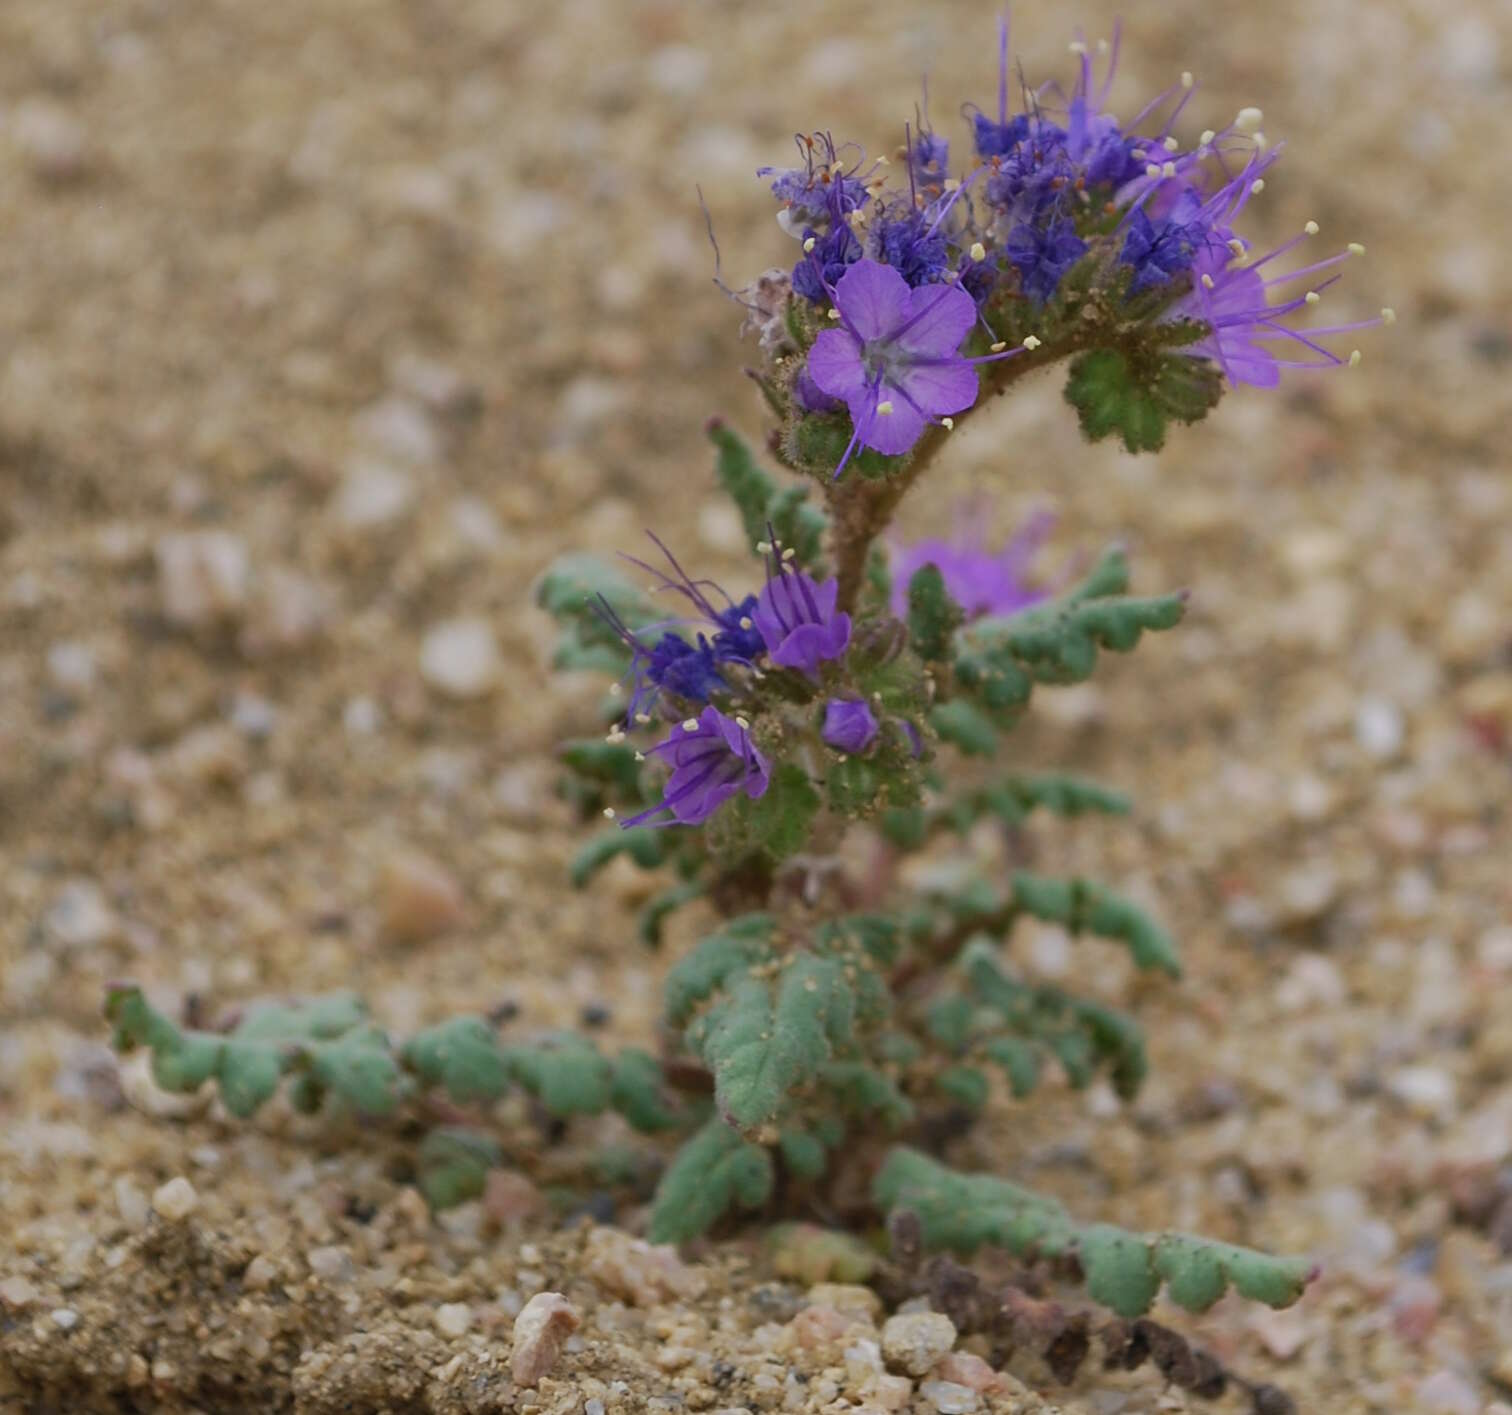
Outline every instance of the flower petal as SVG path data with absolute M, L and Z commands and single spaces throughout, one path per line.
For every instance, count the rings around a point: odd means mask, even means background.
M 851 265 L 835 285 L 835 303 L 850 330 L 864 342 L 886 338 L 909 318 L 911 292 L 904 278 L 891 267 L 864 258 Z
M 897 455 L 912 449 L 925 427 L 925 415 L 896 390 L 884 384 L 882 401 L 864 412 L 863 416 L 855 420 L 861 443 L 885 455 Z M 878 410 L 883 403 L 891 404 L 891 411 L 884 414 Z
M 891 386 L 901 391 L 893 400 L 896 406 L 910 398 L 926 416 L 938 416 L 958 412 L 973 405 L 979 393 L 979 381 L 975 366 L 961 359 L 913 364 L 900 369 L 894 374 L 890 385 L 884 385 L 884 396 Z
M 911 290 L 907 316 L 892 338 L 900 348 L 917 355 L 939 357 L 954 354 L 976 321 L 976 306 L 970 295 L 955 286 L 932 284 Z
M 807 373 L 823 394 L 849 401 L 867 394 L 867 382 L 859 344 L 849 331 L 841 329 L 826 329 L 819 334 L 808 354 Z

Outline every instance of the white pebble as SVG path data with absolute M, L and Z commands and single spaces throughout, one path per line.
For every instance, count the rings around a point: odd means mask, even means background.
M 443 1304 L 436 1309 L 434 1321 L 437 1329 L 443 1336 L 453 1339 L 460 1338 L 471 1328 L 473 1320 L 472 1308 L 466 1303 L 458 1302 Z
M 1371 757 L 1384 761 L 1395 757 L 1401 750 L 1405 736 L 1405 726 L 1400 709 L 1389 700 L 1371 697 L 1363 699 L 1358 706 L 1355 718 L 1355 732 L 1357 743 Z
M 420 650 L 420 672 L 427 685 L 448 697 L 463 700 L 485 697 L 496 685 L 501 665 L 497 645 L 491 625 L 482 618 L 461 618 L 442 622 L 426 632 Z
M 363 457 L 349 463 L 335 498 L 333 510 L 337 521 L 351 531 L 374 531 L 397 522 L 410 508 L 415 495 L 412 477 L 405 470 L 387 463 Z
M 170 1222 L 179 1222 L 188 1218 L 198 1207 L 199 1200 L 196 1190 L 190 1181 L 182 1176 L 178 1176 L 157 1187 L 152 1196 L 152 1208 L 162 1217 Z
M 69 1308 L 57 1308 L 50 1313 L 51 1319 L 57 1327 L 64 1331 L 68 1331 L 77 1326 L 79 1319 L 78 1313 Z

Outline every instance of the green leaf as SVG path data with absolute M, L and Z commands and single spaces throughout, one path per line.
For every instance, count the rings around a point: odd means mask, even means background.
M 908 622 L 911 646 L 927 662 L 942 662 L 948 655 L 951 637 L 964 620 L 964 612 L 947 591 L 942 572 L 935 563 L 925 565 L 913 575 L 908 587 Z
M 662 942 L 664 924 L 671 914 L 704 895 L 708 887 L 700 881 L 690 880 L 674 886 L 658 894 L 644 905 L 637 915 L 637 933 L 642 943 L 651 948 L 659 948 Z M 651 832 L 628 832 L 632 834 L 647 834 Z
M 590 840 L 576 852 L 569 867 L 569 879 L 574 887 L 582 888 L 617 855 L 626 854 L 641 869 L 654 869 L 665 863 L 672 844 L 671 832 L 658 830 L 624 830 L 617 827 Z
M 1107 552 L 1081 586 L 1054 602 L 1009 615 L 989 616 L 970 623 L 955 634 L 955 681 L 990 711 L 1010 720 L 1027 702 L 1035 683 L 1064 684 L 1086 680 L 1095 668 L 1099 649 L 1124 652 L 1134 648 L 1144 632 L 1171 628 L 1183 617 L 1185 599 L 1180 594 L 1141 599 L 1124 595 L 1128 572 L 1124 554 L 1117 549 Z
M 697 1006 L 718 991 L 729 987 L 735 978 L 772 957 L 771 938 L 775 924 L 772 916 L 764 913 L 751 913 L 728 921 L 720 932 L 705 938 L 669 971 L 664 986 L 664 1003 L 667 1022 L 673 1028 L 683 1028 Z
M 934 1080 L 937 1088 L 950 1099 L 975 1114 L 984 1108 L 988 1099 L 989 1087 L 987 1079 L 978 1068 L 967 1065 L 958 1065 L 943 1069 Z
M 362 1116 L 382 1116 L 393 1112 L 405 1094 L 404 1080 L 383 1032 L 377 1026 L 368 1025 L 351 1031 L 334 1040 L 307 1044 L 301 1049 L 300 1062 L 316 1085 L 335 1096 Z
M 826 521 L 824 514 L 806 504 L 808 489 L 800 484 L 780 489 L 774 478 L 760 467 L 747 443 L 722 420 L 713 419 L 706 429 L 717 450 L 715 473 L 722 489 L 730 496 L 740 514 L 747 539 L 753 550 L 774 532 L 784 547 L 793 547 L 797 561 L 809 567 L 818 563 Z
M 684 1144 L 662 1177 L 653 1202 L 648 1236 L 653 1243 L 681 1242 L 704 1233 L 731 1207 L 757 1208 L 771 1195 L 774 1173 L 769 1151 L 745 1140 L 740 1133 L 715 1117 Z
M 509 1048 L 505 1054 L 511 1075 L 538 1100 L 549 1114 L 558 1117 L 600 1113 L 610 1106 L 614 1070 L 589 1040 L 570 1033 L 557 1033 L 533 1044 Z
M 648 1133 L 674 1128 L 683 1122 L 681 1114 L 667 1103 L 664 1094 L 662 1068 L 657 1059 L 642 1050 L 627 1048 L 621 1052 L 614 1064 L 610 1101 L 613 1107 L 636 1129 Z
M 939 704 L 930 711 L 929 718 L 931 725 L 944 741 L 949 742 L 967 755 L 991 757 L 995 754 L 998 744 L 997 732 L 990 719 L 963 697 Z
M 1083 432 L 1092 442 L 1117 434 L 1131 453 L 1159 450 L 1164 442 L 1169 419 L 1188 423 L 1199 421 L 1217 404 L 1223 390 L 1220 372 L 1210 361 L 1185 355 L 1142 350 L 1130 352 L 1101 348 L 1078 356 L 1071 364 L 1064 397 L 1077 411 Z
M 570 769 L 583 778 L 616 789 L 621 798 L 639 799 L 641 763 L 636 760 L 636 749 L 632 746 L 594 738 L 568 741 L 559 748 L 559 756 Z
M 488 1169 L 502 1165 L 502 1154 L 497 1144 L 489 1137 L 476 1131 L 458 1127 L 447 1127 L 431 1131 L 422 1142 L 417 1157 L 417 1184 L 433 1211 L 444 1210 L 481 1195 L 485 1188 Z
M 797 852 L 806 844 L 811 824 L 821 805 L 821 800 L 803 768 L 794 762 L 779 764 L 772 772 L 767 791 L 755 801 L 741 794 L 728 802 L 714 819 L 718 832 L 715 838 L 726 853 L 743 855 L 759 849 L 778 862 Z
M 1013 876 L 1013 902 L 1016 908 L 1041 920 L 1060 924 L 1074 934 L 1085 932 L 1125 942 L 1137 967 L 1145 971 L 1158 969 L 1175 978 L 1181 975 L 1179 954 L 1174 941 L 1166 931 L 1129 900 L 1093 882 L 1078 878 L 1057 880 L 1021 872 Z
M 968 1254 L 985 1245 L 1005 1248 L 1018 1257 L 1075 1255 L 1084 1273 L 1090 1297 L 1123 1317 L 1134 1318 L 1148 1311 L 1163 1281 L 1168 1282 L 1172 1299 L 1192 1310 L 1204 1310 L 1232 1284 L 1243 1296 L 1280 1308 L 1297 1301 L 1314 1271 L 1307 1260 L 1272 1257 L 1247 1249 L 1180 1233 L 1136 1234 L 1104 1224 L 1078 1225 L 1059 1203 L 991 1175 L 960 1175 L 916 1150 L 899 1147 L 892 1151 L 873 1184 L 876 1201 L 886 1211 L 909 1209 L 918 1216 L 926 1246 Z
M 798 955 L 782 969 L 774 985 L 753 976 L 742 979 L 687 1031 L 688 1043 L 714 1074 L 716 1102 L 722 1116 L 747 1134 L 771 1124 L 783 1110 L 791 1093 L 812 1080 L 830 1057 L 832 1046 L 850 1042 L 855 1001 L 842 969 L 833 959 Z
M 983 1042 L 980 1049 L 985 1056 L 1001 1068 L 1008 1080 L 1014 1098 L 1023 1098 L 1032 1092 L 1038 1084 L 1040 1072 L 1036 1054 L 1029 1042 L 1017 1037 L 996 1037 Z
M 813 1135 L 805 1131 L 793 1128 L 783 1128 L 779 1138 L 779 1148 L 789 1171 L 799 1180 L 815 1180 L 823 1175 L 827 1166 L 827 1158 L 824 1145 Z
M 427 1085 L 444 1087 L 451 1099 L 461 1104 L 492 1100 L 503 1094 L 508 1084 L 508 1063 L 491 1027 L 482 1018 L 461 1016 L 417 1032 L 402 1048 L 402 1061 Z
M 849 1114 L 860 1120 L 876 1114 L 890 1131 L 911 1123 L 914 1113 L 913 1106 L 890 1077 L 870 1064 L 859 1061 L 832 1061 L 821 1070 L 821 1082 L 832 1094 L 836 1102 Z

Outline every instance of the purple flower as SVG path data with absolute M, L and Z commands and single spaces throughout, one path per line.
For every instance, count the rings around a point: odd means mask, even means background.
M 768 558 L 768 583 L 758 598 L 751 616 L 773 663 L 817 678 L 820 663 L 842 656 L 850 643 L 851 621 L 849 614 L 836 611 L 839 580 L 832 578 L 821 584 L 804 572 L 795 569 L 776 557 L 775 551 Z
M 858 444 L 892 456 L 912 449 L 927 423 L 971 406 L 978 395 L 978 380 L 974 365 L 984 360 L 961 357 L 959 347 L 976 320 L 976 306 L 970 295 L 947 284 L 911 289 L 901 274 L 887 266 L 865 258 L 849 268 L 830 293 L 842 327 L 822 331 L 809 352 L 808 372 L 820 390 L 847 403 L 855 429 L 835 472 L 838 477 Z
M 804 235 L 807 255 L 795 265 L 792 274 L 792 287 L 795 292 L 815 303 L 822 304 L 827 301 L 829 288 L 842 277 L 848 267 L 863 256 L 862 246 L 848 225 L 841 221 L 827 234 L 818 234 L 811 228 L 805 228 Z
M 1275 388 L 1282 369 L 1340 367 L 1355 360 L 1354 354 L 1344 358 L 1318 342 L 1319 338 L 1375 327 L 1394 318 L 1388 310 L 1378 318 L 1302 329 L 1283 322 L 1289 316 L 1317 302 L 1321 291 L 1335 282 L 1337 274 L 1315 283 L 1301 294 L 1272 301 L 1271 290 L 1336 268 L 1363 248 L 1356 246 L 1275 277 L 1261 274 L 1267 265 L 1290 252 L 1318 230 L 1314 224 L 1259 259 L 1249 260 L 1249 244 L 1233 234 L 1232 223 L 1259 185 L 1254 174 L 1268 166 L 1273 157 L 1254 161 L 1207 202 L 1214 236 L 1195 257 L 1192 265 L 1193 289 L 1170 310 L 1170 317 L 1199 320 L 1211 331 L 1200 340 L 1177 351 L 1183 354 L 1214 359 L 1231 383 Z M 1307 351 L 1304 357 L 1283 357 L 1269 346 L 1287 341 Z
M 825 743 L 839 752 L 856 754 L 864 751 L 876 737 L 879 729 L 878 721 L 867 704 L 861 700 L 831 699 L 826 704 L 821 736 Z
M 1054 524 L 1054 517 L 1046 512 L 1031 517 L 998 552 L 986 551 L 974 531 L 949 539 L 933 539 L 891 546 L 892 612 L 900 618 L 907 617 L 908 587 L 913 575 L 929 563 L 939 567 L 947 591 L 971 619 L 987 614 L 1011 614 L 1045 600 L 1051 592 L 1028 583 L 1026 576 L 1029 566 L 1044 544 Z
M 939 281 L 948 267 L 949 253 L 946 237 L 940 230 L 938 221 L 931 222 L 923 211 L 909 207 L 896 216 L 889 215 L 873 222 L 870 233 L 874 257 L 900 273 L 909 286 L 917 287 Z
M 1076 235 L 1073 223 L 1067 219 L 1058 219 L 1045 228 L 1022 222 L 1012 230 L 1005 248 L 1008 259 L 1020 273 L 1022 291 L 1032 299 L 1044 303 L 1052 298 L 1065 274 L 1086 254 L 1089 246 Z
M 727 800 L 742 791 L 752 800 L 761 797 L 769 787 L 770 765 L 753 744 L 743 720 L 729 718 L 710 705 L 698 716 L 674 727 L 670 736 L 647 753 L 670 763 L 672 770 L 660 803 L 621 822 L 622 829 L 643 825 L 700 824 Z M 657 820 L 666 811 L 670 818 Z
M 663 632 L 653 640 L 650 635 L 687 621 L 676 617 L 632 631 L 601 595 L 596 606 L 598 614 L 631 651 L 630 679 L 632 684 L 625 722 L 646 721 L 662 691 L 690 702 L 706 702 L 715 693 L 730 687 L 720 668 L 721 663 L 750 666 L 766 647 L 752 619 L 757 596 L 749 595 L 737 603 L 709 580 L 692 581 L 660 538 L 648 533 L 671 567 L 670 575 L 634 557 L 624 558 L 658 578 L 658 591 L 669 591 L 687 601 L 700 619 L 714 630 L 712 638 L 701 631 L 693 644 L 676 631 Z M 726 602 L 722 609 L 709 598 L 710 589 Z
M 843 221 L 846 215 L 864 206 L 869 199 L 866 183 L 870 173 L 861 174 L 859 161 L 847 171 L 839 162 L 837 147 L 829 134 L 801 135 L 794 138 L 804 165 L 794 169 L 757 168 L 757 176 L 774 176 L 770 191 L 783 205 L 778 220 L 790 234 L 799 235 L 804 226 L 830 221 Z

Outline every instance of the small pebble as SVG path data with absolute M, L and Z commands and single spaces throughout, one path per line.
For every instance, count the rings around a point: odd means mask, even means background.
M 88 172 L 90 161 L 86 131 L 79 119 L 55 101 L 40 97 L 30 97 L 16 105 L 11 121 L 15 141 L 35 176 L 47 183 L 62 184 L 77 181 Z
M 426 632 L 420 648 L 420 674 L 427 685 L 444 696 L 459 700 L 477 699 L 489 694 L 497 684 L 501 665 L 496 639 L 489 621 L 479 618 L 460 618 L 439 623 Z
M 453 1339 L 459 1338 L 467 1333 L 473 1322 L 472 1308 L 466 1303 L 458 1302 L 443 1304 L 436 1309 L 434 1321 L 437 1329 L 443 1336 Z
M 313 1275 L 328 1283 L 335 1284 L 347 1282 L 355 1271 L 353 1261 L 346 1249 L 338 1246 L 321 1246 L 310 1249 L 305 1256 Z
M 967 1415 L 978 1408 L 980 1401 L 977 1392 L 964 1385 L 944 1380 L 924 1381 L 919 1388 L 920 1394 L 935 1406 L 941 1415 Z
M 380 870 L 377 889 L 382 929 L 387 937 L 402 943 L 421 942 L 463 926 L 468 916 L 466 900 L 459 883 L 450 871 L 429 857 L 414 851 L 403 850 L 390 855 Z
M 933 1312 L 914 1312 L 892 1316 L 883 1326 L 881 1344 L 882 1353 L 889 1367 L 902 1370 L 913 1376 L 924 1376 L 955 1346 L 956 1328 L 947 1316 Z
M 49 646 L 46 658 L 47 674 L 53 685 L 61 691 L 84 697 L 94 686 L 97 674 L 97 666 L 93 650 L 86 644 L 75 641 L 60 641 Z
M 167 1181 L 154 1190 L 152 1197 L 152 1208 L 163 1218 L 171 1222 L 180 1222 L 188 1218 L 197 1208 L 199 1201 L 198 1195 L 192 1183 L 182 1175 Z
M 198 628 L 239 617 L 245 610 L 249 592 L 250 566 L 245 543 L 228 532 L 215 530 L 172 534 L 162 537 L 155 546 L 160 602 L 167 621 L 183 628 Z
M 1378 698 L 1365 698 L 1358 705 L 1355 718 L 1355 734 L 1358 745 L 1370 756 L 1380 761 L 1390 760 L 1400 752 L 1405 738 L 1405 727 L 1401 710 L 1389 700 Z
M 114 1180 L 113 1193 L 118 1214 L 128 1229 L 137 1230 L 145 1228 L 150 1219 L 151 1208 L 147 1197 L 136 1183 L 127 1175 L 120 1175 Z
M 54 942 L 66 950 L 99 947 L 115 938 L 119 930 L 119 921 L 96 883 L 86 878 L 76 878 L 66 882 L 59 891 L 44 919 L 45 930 Z
M 34 1304 L 40 1295 L 38 1290 L 27 1278 L 17 1275 L 0 1280 L 0 1304 L 11 1310 L 21 1310 Z
M 69 1308 L 59 1308 L 53 1310 L 50 1314 L 51 1319 L 58 1328 L 64 1331 L 69 1331 L 75 1328 L 80 1320 L 77 1312 Z
M 406 470 L 375 460 L 360 458 L 349 464 L 335 497 L 333 509 L 336 520 L 346 529 L 359 532 L 377 531 L 398 521 L 409 511 L 415 496 L 414 480 Z
M 516 1384 L 525 1387 L 535 1386 L 555 1363 L 567 1338 L 581 1324 L 577 1312 L 560 1292 L 543 1292 L 531 1297 L 515 1320 L 511 1358 L 511 1373 Z

